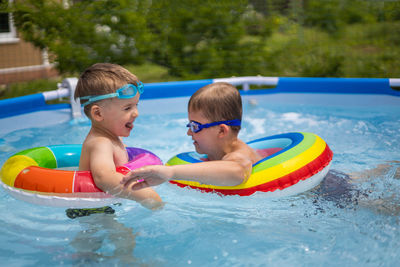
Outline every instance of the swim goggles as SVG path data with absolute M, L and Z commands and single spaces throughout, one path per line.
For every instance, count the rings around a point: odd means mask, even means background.
M 190 129 L 193 133 L 197 133 L 201 131 L 202 129 L 223 124 L 225 124 L 229 126 L 240 126 L 241 124 L 241 120 L 235 119 L 236 120 L 231 120 L 221 121 L 204 124 L 194 121 L 190 121 L 186 126 L 187 127 L 191 128 Z
M 117 97 L 121 99 L 127 99 L 135 97 L 137 93 L 142 94 L 144 91 L 143 87 L 144 87 L 142 82 L 138 81 L 136 86 L 132 84 L 127 84 L 122 87 L 118 89 L 117 89 L 115 93 L 105 94 L 106 95 L 86 96 L 80 97 L 80 99 L 85 100 L 89 100 L 82 105 L 85 106 L 95 102 L 98 101 L 106 99 L 111 98 Z

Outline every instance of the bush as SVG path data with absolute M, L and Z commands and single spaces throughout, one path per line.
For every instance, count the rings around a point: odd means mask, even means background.
M 14 21 L 25 40 L 30 41 L 36 46 L 42 49 L 46 48 L 54 58 L 58 70 L 62 73 L 79 73 L 84 69 L 94 63 L 101 62 L 112 62 L 123 64 L 144 62 L 145 56 L 150 46 L 152 36 L 146 29 L 146 20 L 142 19 L 148 6 L 136 1 L 119 1 L 115 0 L 105 1 L 76 1 L 66 9 L 63 1 L 47 1 L 28 0 L 24 1 L 17 1 L 13 7 Z
M 163 67 L 168 70 L 168 74 L 179 79 L 193 79 L 219 77 L 252 75 L 283 76 L 315 76 L 384 75 L 389 74 L 399 76 L 398 66 L 399 60 L 390 56 L 398 55 L 400 40 L 400 1 L 381 1 L 309 0 L 305 1 L 287 0 L 250 1 L 240 0 L 195 0 L 191 1 L 179 0 L 140 1 L 135 0 L 82 1 L 27 0 L 14 2 L 14 19 L 19 31 L 23 34 L 24 38 L 40 48 L 48 50 L 61 74 L 80 73 L 91 64 L 99 62 L 110 62 L 119 64 L 136 66 L 149 62 Z M 74 3 L 65 8 L 64 3 Z M 362 52 L 369 51 L 371 55 Z

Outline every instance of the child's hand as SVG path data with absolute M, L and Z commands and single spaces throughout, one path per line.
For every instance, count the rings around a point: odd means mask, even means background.
M 132 171 L 122 178 L 121 183 L 125 185 L 123 186 L 126 187 L 133 183 L 132 188 L 133 190 L 137 190 L 148 187 L 158 185 L 162 183 L 171 179 L 172 177 L 172 173 L 168 167 L 160 165 L 149 165 L 151 166 L 146 166 Z

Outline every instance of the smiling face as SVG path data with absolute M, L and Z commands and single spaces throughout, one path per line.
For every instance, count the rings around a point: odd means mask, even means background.
M 207 154 L 211 160 L 216 155 L 217 155 L 219 151 L 218 137 L 219 127 L 214 125 L 213 127 L 203 129 L 196 133 L 192 132 L 190 128 L 188 129 L 187 134 L 192 137 L 193 143 L 197 152 L 201 154 Z M 211 121 L 205 117 L 201 111 L 188 111 L 188 117 L 189 121 L 195 121 L 202 124 L 210 123 Z
M 129 137 L 130 133 L 134 126 L 134 120 L 139 116 L 138 108 L 138 104 L 140 96 L 138 93 L 135 97 L 128 99 L 122 99 L 114 98 L 100 101 L 99 105 L 101 108 L 102 116 L 101 127 L 110 134 L 114 136 L 123 137 Z

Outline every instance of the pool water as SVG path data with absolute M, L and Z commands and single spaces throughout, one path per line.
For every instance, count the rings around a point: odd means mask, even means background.
M 396 266 L 400 258 L 400 233 L 399 229 L 400 201 L 400 182 L 398 171 L 400 156 L 400 98 L 387 96 L 281 94 L 277 95 L 244 96 L 244 123 L 239 137 L 245 141 L 285 132 L 304 131 L 316 133 L 328 143 L 334 153 L 331 171 L 319 187 L 299 195 L 281 198 L 272 198 L 260 192 L 248 197 L 230 196 L 222 197 L 166 184 L 155 188 L 167 205 L 161 210 L 152 212 L 131 201 L 125 201 L 113 206 L 115 214 L 98 214 L 75 219 L 67 218 L 65 209 L 34 205 L 14 199 L 1 187 L 0 192 L 1 223 L 0 242 L 0 261 L 7 266 L 40 265 L 115 266 Z M 140 113 L 131 136 L 123 141 L 129 146 L 135 146 L 154 151 L 164 162 L 177 153 L 193 150 L 191 138 L 186 135 L 186 105 L 188 98 L 141 101 L 139 109 Z M 30 116 L 25 125 L 14 126 L 0 132 L 0 166 L 14 153 L 27 148 L 50 145 L 82 143 L 90 127 L 89 121 L 71 121 L 57 117 L 66 111 L 52 111 L 34 116 L 39 122 L 33 123 L 30 115 L 15 116 L 15 121 L 22 121 Z M 54 114 L 58 122 L 50 123 L 49 114 Z M 382 167 L 376 173 L 364 172 L 377 167 Z M 348 174 L 358 173 L 358 179 L 350 179 Z M 39 126 L 44 119 L 46 126 Z

